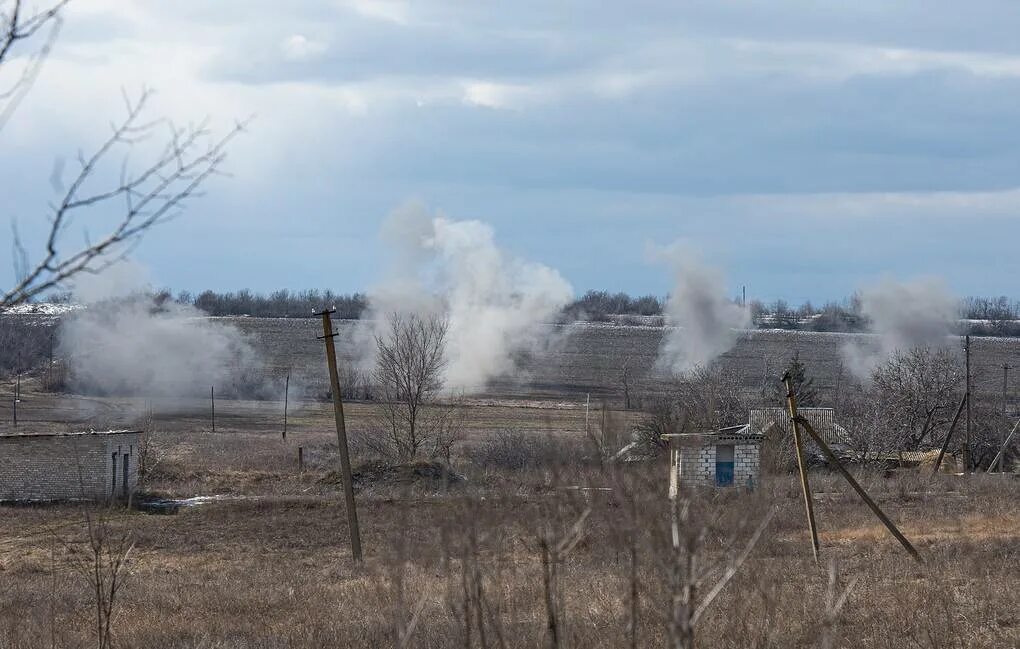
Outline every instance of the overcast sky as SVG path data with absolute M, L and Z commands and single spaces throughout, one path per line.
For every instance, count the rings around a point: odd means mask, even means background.
M 73 0 L 56 48 L 27 100 L 0 134 L 1 217 L 17 220 L 30 242 L 51 198 L 54 165 L 96 145 L 123 111 L 121 89 L 156 88 L 152 113 L 185 122 L 208 116 L 221 131 L 238 118 L 256 115 L 247 134 L 232 147 L 227 178 L 216 179 L 182 217 L 155 232 L 133 254 L 157 284 L 180 289 L 258 289 L 327 287 L 342 291 L 368 290 L 381 276 L 379 225 L 391 210 L 413 198 L 455 219 L 477 219 L 492 223 L 500 243 L 515 254 L 558 268 L 579 293 L 589 288 L 665 294 L 671 281 L 664 267 L 649 263 L 648 247 L 683 239 L 726 273 L 733 295 L 746 283 L 751 298 L 824 301 L 886 276 L 939 275 L 958 293 L 1020 295 L 1013 282 L 1020 267 L 1020 12 L 1013 1 L 822 2 L 756 1 L 509 2 L 188 0 Z M 10 251 L 1 246 L 0 269 L 10 279 Z M 81 238 L 84 222 L 68 235 Z

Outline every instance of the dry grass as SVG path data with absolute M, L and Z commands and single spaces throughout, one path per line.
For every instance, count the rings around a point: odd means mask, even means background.
M 511 494 L 488 485 L 454 488 L 446 494 L 386 488 L 360 498 L 366 556 L 364 567 L 350 561 L 342 505 L 337 497 L 272 497 L 209 505 L 166 516 L 119 512 L 109 521 L 114 534 L 130 535 L 135 543 L 113 628 L 117 647 L 225 647 L 396 646 L 402 636 L 410 647 L 464 646 L 470 614 L 472 646 L 481 646 L 480 627 L 490 647 L 549 646 L 540 551 L 541 538 L 560 536 L 587 506 L 591 508 L 581 539 L 559 566 L 559 630 L 565 646 L 631 646 L 629 592 L 635 582 L 639 593 L 637 646 L 664 646 L 669 639 L 671 554 L 668 507 L 646 466 L 615 476 L 594 471 L 568 476 L 532 472 L 505 477 L 516 485 Z M 828 477 L 818 476 L 819 512 L 824 557 L 836 559 L 841 585 L 853 575 L 859 579 L 834 627 L 835 647 L 1006 647 L 1020 642 L 1020 596 L 1014 586 L 1020 576 L 1020 514 L 1015 505 L 1019 486 L 1010 479 L 943 480 L 921 495 L 901 495 L 898 484 L 874 478 L 869 486 L 926 557 L 924 566 L 913 563 L 855 499 Z M 727 543 L 740 545 L 770 503 L 779 513 L 745 566 L 723 592 L 698 629 L 701 647 L 815 646 L 825 614 L 826 569 L 812 564 L 795 483 L 784 477 L 756 493 L 705 493 L 694 503 L 692 519 L 707 529 L 700 559 L 707 563 L 725 556 Z M 0 647 L 89 646 L 89 587 L 71 568 L 70 552 L 85 540 L 81 512 L 71 505 L 40 508 L 4 508 L 0 547 Z M 612 487 L 613 492 L 581 492 L 557 487 L 562 481 Z M 465 595 L 465 566 L 482 587 Z M 637 550 L 637 579 L 631 583 L 630 548 Z M 407 629 L 417 606 L 422 608 L 410 635 Z

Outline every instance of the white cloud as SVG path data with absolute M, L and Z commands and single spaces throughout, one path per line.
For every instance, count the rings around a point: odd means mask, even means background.
M 284 40 L 280 47 L 283 56 L 286 60 L 295 62 L 311 60 L 319 57 L 327 51 L 328 47 L 325 43 L 309 39 L 305 36 L 301 34 L 294 34 Z
M 350 0 L 346 4 L 352 9 L 361 15 L 401 25 L 407 25 L 410 21 L 410 10 L 407 3 L 396 0 Z
M 483 107 L 497 109 L 507 109 L 518 108 L 535 94 L 528 88 L 524 86 L 482 81 L 471 81 L 463 83 L 463 101 L 468 104 Z

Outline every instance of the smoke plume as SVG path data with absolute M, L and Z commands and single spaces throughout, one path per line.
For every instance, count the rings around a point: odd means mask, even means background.
M 654 258 L 669 263 L 675 274 L 674 288 L 665 306 L 666 330 L 660 350 L 657 364 L 660 369 L 673 372 L 683 372 L 708 363 L 731 348 L 737 342 L 738 330 L 750 326 L 750 317 L 746 308 L 735 303 L 726 297 L 724 277 L 720 271 L 704 264 L 695 251 L 686 245 L 675 244 L 670 247 L 653 251 Z
M 489 379 L 515 373 L 514 354 L 544 343 L 543 324 L 551 322 L 573 297 L 572 288 L 558 272 L 544 265 L 515 258 L 497 247 L 492 227 L 477 220 L 455 221 L 441 214 L 430 215 L 422 205 L 413 202 L 396 210 L 384 225 L 383 236 L 397 256 L 390 277 L 370 293 L 370 319 L 375 332 L 386 326 L 389 315 L 400 312 L 435 313 L 448 319 L 445 384 L 446 389 L 469 392 L 482 390 Z M 372 358 L 373 352 L 369 339 L 365 355 Z
M 958 317 L 958 303 L 943 281 L 936 279 L 918 279 L 905 282 L 888 280 L 860 291 L 861 314 L 869 321 L 869 330 L 879 337 L 871 345 L 849 344 L 844 348 L 844 356 L 849 370 L 858 378 L 867 379 L 876 367 L 897 350 L 907 350 L 918 347 L 945 347 Z
M 208 395 L 210 386 L 216 386 L 218 394 L 257 396 L 263 380 L 262 365 L 254 349 L 242 333 L 234 327 L 212 319 L 194 307 L 168 301 L 158 305 L 145 284 L 145 271 L 133 263 L 120 263 L 95 276 L 82 276 L 73 288 L 76 299 L 86 303 L 86 308 L 67 318 L 60 326 L 58 351 L 68 366 L 70 387 L 88 393 L 141 395 L 155 397 Z

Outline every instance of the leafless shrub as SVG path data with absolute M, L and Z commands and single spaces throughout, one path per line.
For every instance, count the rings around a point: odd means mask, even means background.
M 92 621 L 97 649 L 109 649 L 113 647 L 114 621 L 118 605 L 118 596 L 123 586 L 127 563 L 134 546 L 131 534 L 117 532 L 110 523 L 107 510 L 90 510 L 86 508 L 82 510 L 86 536 L 83 550 L 76 544 L 65 539 L 61 540 L 70 557 L 74 569 L 84 580 L 88 586 L 92 601 L 93 612 Z
M 665 396 L 658 396 L 650 400 L 651 404 L 646 414 L 636 425 L 634 429 L 635 440 L 647 451 L 654 454 L 658 454 L 666 449 L 668 443 L 662 439 L 662 435 L 682 433 L 686 430 L 686 421 L 677 402 Z
M 371 400 L 373 396 L 369 378 L 355 363 L 342 363 L 338 371 L 341 394 L 345 400 Z
M 597 417 L 595 421 L 589 421 L 585 432 L 595 454 L 603 464 L 613 458 L 623 445 L 622 430 L 616 416 L 609 408 L 607 403 L 603 401 Z
M 513 428 L 506 428 L 494 432 L 481 443 L 468 447 L 465 452 L 470 461 L 481 468 L 515 471 L 533 468 L 547 468 L 577 465 L 583 460 L 584 448 L 576 438 L 566 438 L 561 436 L 528 434 Z

